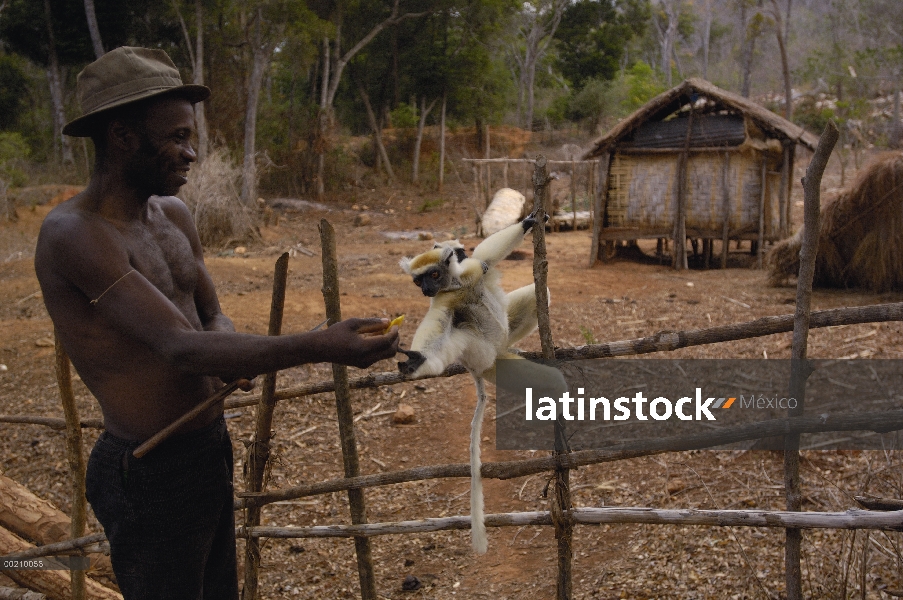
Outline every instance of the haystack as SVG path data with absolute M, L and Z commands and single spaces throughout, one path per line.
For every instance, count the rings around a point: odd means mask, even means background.
M 852 185 L 826 200 L 822 208 L 814 285 L 822 287 L 860 287 L 876 292 L 903 291 L 903 153 L 892 152 L 879 155 L 858 173 Z M 768 257 L 771 285 L 779 285 L 798 273 L 802 232 L 801 228 L 794 236 L 775 245 Z

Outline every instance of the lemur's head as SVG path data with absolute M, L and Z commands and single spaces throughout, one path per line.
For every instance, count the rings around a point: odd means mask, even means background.
M 440 292 L 457 290 L 462 286 L 458 278 L 461 270 L 460 264 L 466 257 L 463 245 L 456 240 L 436 243 L 432 249 L 412 258 L 404 258 L 399 263 L 403 271 L 412 276 L 414 284 L 421 288 L 423 295 L 430 297 L 434 297 Z

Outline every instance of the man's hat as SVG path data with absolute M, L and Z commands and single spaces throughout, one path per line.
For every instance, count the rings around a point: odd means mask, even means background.
M 82 112 L 81 116 L 65 125 L 62 133 L 76 137 L 87 137 L 91 135 L 93 121 L 97 114 L 110 109 L 162 94 L 177 92 L 193 103 L 209 98 L 210 90 L 204 85 L 183 84 L 179 72 L 170 58 L 163 50 L 137 47 L 118 47 L 82 69 L 77 78 L 77 96 Z

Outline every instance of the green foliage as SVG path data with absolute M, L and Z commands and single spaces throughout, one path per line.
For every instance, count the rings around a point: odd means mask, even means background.
M 20 134 L 15 132 L 0 132 L 0 178 L 11 187 L 22 187 L 27 181 L 27 177 L 20 167 L 25 161 L 30 153 L 28 145 Z
M 0 54 L 0 131 L 10 129 L 14 127 L 27 106 L 28 90 L 28 78 L 21 64 L 21 60 L 7 54 Z
M 568 116 L 571 120 L 585 123 L 589 132 L 594 134 L 603 116 L 612 110 L 610 102 L 611 83 L 594 78 L 587 81 L 580 91 L 570 97 L 568 107 Z
M 418 209 L 418 212 L 422 213 L 429 212 L 436 208 L 441 208 L 445 203 L 447 199 L 440 197 L 436 198 L 430 199 L 425 199 L 424 201 Z
M 626 45 L 635 36 L 643 34 L 650 16 L 649 0 L 577 0 L 564 11 L 556 36 L 558 47 L 558 65 L 563 75 L 578 89 L 583 87 L 589 79 L 610 80 L 615 76 Z
M 583 336 L 584 340 L 588 345 L 592 345 L 598 343 L 592 331 L 584 326 L 581 325 L 579 328 L 582 336 Z
M 392 126 L 399 128 L 412 128 L 417 126 L 418 122 L 417 109 L 402 102 L 395 109 L 391 111 L 390 116 Z

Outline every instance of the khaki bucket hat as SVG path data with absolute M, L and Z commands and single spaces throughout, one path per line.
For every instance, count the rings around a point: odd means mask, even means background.
M 183 84 L 178 69 L 164 50 L 135 47 L 118 47 L 82 69 L 77 78 L 77 97 L 83 115 L 64 125 L 63 134 L 75 137 L 90 137 L 94 118 L 104 111 L 158 95 L 175 92 L 184 95 L 192 104 L 209 98 L 210 90 L 204 85 Z

